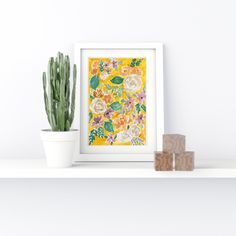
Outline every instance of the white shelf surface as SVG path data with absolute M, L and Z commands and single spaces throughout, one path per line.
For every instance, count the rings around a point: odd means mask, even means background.
M 109 162 L 111 163 L 103 162 L 79 163 L 70 168 L 47 168 L 45 159 L 24 159 L 12 160 L 0 159 L 0 179 L 9 178 L 79 178 L 83 179 L 96 178 L 142 178 L 159 179 L 168 178 L 166 179 L 175 178 L 236 178 L 236 160 L 200 160 L 196 161 L 195 171 L 174 171 L 160 172 L 154 170 L 152 162 Z

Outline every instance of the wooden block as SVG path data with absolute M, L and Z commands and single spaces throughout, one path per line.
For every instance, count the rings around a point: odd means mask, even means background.
M 177 154 L 175 156 L 175 170 L 178 171 L 192 171 L 194 168 L 194 152 L 183 152 L 185 153 Z
M 173 154 L 169 153 L 159 152 L 155 152 L 155 170 L 158 171 L 172 171 L 173 169 Z
M 164 134 L 163 137 L 163 152 L 172 153 L 181 153 L 185 152 L 185 137 L 184 135 L 176 134 Z

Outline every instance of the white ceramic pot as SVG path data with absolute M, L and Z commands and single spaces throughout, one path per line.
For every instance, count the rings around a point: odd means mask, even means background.
M 42 130 L 41 133 L 41 139 L 42 139 L 46 157 L 48 167 L 58 167 L 56 168 L 68 167 L 72 166 L 72 162 L 75 150 L 75 147 L 76 141 L 78 137 L 78 130 L 73 130 L 62 132 L 53 131 L 49 130 Z

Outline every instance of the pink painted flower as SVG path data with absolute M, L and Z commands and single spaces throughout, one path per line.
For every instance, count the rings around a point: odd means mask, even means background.
M 110 119 L 112 114 L 114 111 L 110 108 L 108 109 L 104 112 L 104 117 L 107 117 L 105 118 Z
M 112 70 L 109 68 L 107 68 L 106 71 L 108 74 L 111 74 Z
M 145 92 L 143 91 L 138 94 L 137 95 L 137 96 L 139 103 L 143 104 L 145 102 L 146 96 Z
M 127 99 L 125 101 L 125 106 L 127 106 L 128 111 L 130 111 L 134 103 L 134 99 L 133 99 L 128 95 L 127 94 Z
M 116 58 L 112 58 L 111 60 L 111 64 L 112 68 L 117 69 L 118 67 L 118 62 Z
M 112 70 L 112 64 L 107 62 L 104 62 L 103 67 L 105 71 L 108 75 L 111 74 Z
M 108 68 L 110 64 L 108 62 L 104 62 L 103 66 L 105 70 L 106 69 Z
M 144 122 L 144 118 L 145 118 L 142 114 L 138 116 L 137 121 L 138 124 L 142 124 Z
M 113 144 L 115 141 L 115 136 L 114 136 L 111 134 L 109 134 L 106 141 L 111 144 Z
M 93 122 L 92 125 L 93 126 L 97 128 L 98 127 L 104 126 L 103 125 L 102 116 L 98 116 L 100 117 L 95 117 Z

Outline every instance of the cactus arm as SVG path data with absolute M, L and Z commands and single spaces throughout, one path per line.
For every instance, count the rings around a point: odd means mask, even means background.
M 70 121 L 68 120 L 66 120 L 66 131 L 69 131 L 71 126 L 70 123 Z
M 71 100 L 71 106 L 70 121 L 69 119 L 70 123 L 70 127 L 72 124 L 74 119 L 75 103 L 75 98 L 76 86 L 77 70 L 76 66 L 74 63 L 73 72 L 73 86 Z
M 65 94 L 65 100 L 66 104 L 65 115 L 65 130 L 69 130 L 70 128 L 69 118 L 70 110 L 69 111 L 70 105 L 70 64 L 69 57 L 67 56 L 65 57 L 66 73 L 66 77 Z
M 67 66 L 66 71 L 67 69 L 67 78 L 69 81 L 70 75 L 70 61 L 69 56 L 65 56 L 65 58 Z
M 59 100 L 59 93 L 57 89 L 58 85 L 56 84 L 60 81 L 57 79 L 57 64 L 56 59 L 53 64 L 52 70 L 53 76 L 53 91 L 54 99 L 57 103 Z
M 51 57 L 48 64 L 48 96 L 48 108 L 50 121 L 50 125 L 53 131 L 57 131 L 57 128 L 55 116 L 55 110 L 53 98 L 53 90 L 52 85 L 53 75 L 52 68 L 54 61 L 53 57 L 52 59 Z
M 46 74 L 44 71 L 42 77 L 43 81 L 43 85 L 44 99 L 45 110 L 47 115 L 48 122 L 50 123 L 49 113 L 48 104 L 48 100 L 46 88 L 47 88 L 47 81 Z
M 53 69 L 54 65 L 54 57 L 53 60 L 51 62 L 51 69 L 50 73 L 51 73 L 50 79 L 51 87 L 51 98 L 52 114 L 52 119 L 53 131 L 57 131 L 58 129 L 57 121 L 56 116 L 56 105 L 54 97 L 55 98 L 54 90 L 55 78 L 55 77 Z
M 60 94 L 59 111 L 59 124 L 60 130 L 64 131 L 65 127 L 65 108 L 64 110 L 65 104 L 65 66 L 63 62 L 64 61 L 63 58 L 61 58 L 59 67 L 60 75 Z
M 55 59 L 52 64 L 51 77 L 52 75 L 52 83 L 51 87 L 52 85 L 53 97 L 53 119 L 55 120 L 54 124 L 55 122 L 55 130 L 58 130 L 58 118 L 57 114 L 58 110 L 57 108 L 59 100 L 59 93 L 57 89 L 57 84 L 59 81 L 57 79 L 57 63 Z

